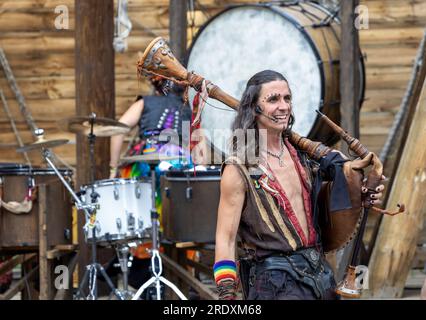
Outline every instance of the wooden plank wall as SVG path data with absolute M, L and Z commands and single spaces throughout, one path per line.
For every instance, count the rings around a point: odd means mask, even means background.
M 59 155 L 70 164 L 75 164 L 75 138 L 72 134 L 61 132 L 56 125 L 56 120 L 74 115 L 75 109 L 74 58 L 74 0 L 0 0 L 0 46 L 4 49 L 21 90 L 38 125 L 46 130 L 46 137 L 51 139 L 60 138 L 70 139 L 71 144 L 54 149 Z M 363 0 L 362 4 L 367 6 L 369 13 L 369 29 L 360 31 L 360 41 L 362 50 L 366 57 L 367 83 L 366 99 L 361 112 L 361 139 L 372 151 L 380 152 L 400 103 L 409 78 L 414 57 L 423 31 L 426 14 L 426 0 Z M 133 27 L 128 43 L 128 51 L 123 54 L 116 53 L 115 61 L 116 79 L 116 114 L 117 118 L 126 110 L 138 93 L 147 94 L 151 91 L 146 81 L 137 81 L 135 66 L 138 57 L 137 52 L 142 51 L 153 37 L 158 36 L 168 37 L 168 0 L 129 0 L 129 12 Z M 189 41 L 200 25 L 210 17 L 231 3 L 247 3 L 255 1 L 198 0 L 196 4 L 196 9 L 194 17 L 195 27 L 188 30 Z M 0 162 L 23 162 L 23 157 L 4 145 L 16 142 L 4 111 L 0 107 Z M 23 119 L 19 112 L 18 106 L 2 72 L 0 72 L 0 88 L 4 91 L 15 119 L 25 142 L 31 142 L 31 136 Z M 69 30 L 57 30 L 53 24 L 57 15 L 53 9 L 59 5 L 66 5 L 69 10 L 70 23 Z M 36 152 L 31 152 L 31 159 L 37 164 L 43 163 Z

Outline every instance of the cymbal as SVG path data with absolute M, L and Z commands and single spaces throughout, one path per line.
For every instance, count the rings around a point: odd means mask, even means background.
M 124 157 L 120 158 L 124 161 L 129 162 L 141 162 L 154 163 L 158 163 L 162 161 L 175 160 L 177 160 L 185 157 L 181 156 L 169 156 L 156 153 L 151 153 L 153 154 L 147 154 L 131 156 Z
M 25 145 L 16 149 L 17 152 L 24 152 L 45 148 L 50 148 L 58 146 L 63 145 L 69 142 L 69 140 L 65 139 L 47 140 L 43 139 L 39 139 L 39 140 L 31 144 Z
M 131 128 L 127 126 L 127 125 L 113 119 L 99 117 L 95 117 L 94 120 L 93 130 L 93 134 L 99 137 L 108 137 L 121 134 L 125 134 L 129 132 Z M 75 117 L 67 118 L 59 120 L 58 123 L 59 127 L 64 131 L 75 133 L 82 133 L 89 136 L 90 130 L 90 122 L 92 119 L 91 117 L 81 116 L 77 116 Z

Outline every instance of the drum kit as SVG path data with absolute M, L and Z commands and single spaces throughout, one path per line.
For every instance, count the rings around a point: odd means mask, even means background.
M 84 212 L 86 220 L 85 230 L 86 242 L 91 244 L 92 248 L 91 264 L 86 266 L 86 270 L 76 293 L 76 299 L 96 300 L 98 296 L 97 289 L 97 276 L 98 272 L 105 279 L 112 293 L 118 300 L 138 300 L 144 290 L 153 285 L 156 290 L 156 300 L 161 299 L 161 282 L 170 287 L 182 300 L 187 299 L 176 286 L 162 276 L 162 261 L 159 252 L 159 217 L 155 203 L 155 194 L 156 186 L 155 167 L 160 161 L 177 159 L 181 157 L 165 156 L 157 154 L 142 155 L 123 158 L 127 162 L 143 161 L 149 164 L 151 169 L 151 178 L 109 179 L 95 181 L 94 149 L 96 137 L 109 137 L 115 135 L 128 133 L 131 129 L 126 125 L 112 119 L 98 117 L 93 112 L 89 117 L 80 116 L 68 118 L 58 121 L 60 128 L 68 132 L 84 134 L 88 138 L 90 162 L 90 173 L 91 183 L 82 185 L 79 192 L 75 192 L 53 162 L 54 155 L 51 148 L 66 144 L 69 141 L 64 139 L 50 140 L 45 139 L 43 129 L 37 129 L 35 133 L 38 141 L 15 149 L 19 152 L 40 150 L 44 159 L 64 185 L 74 200 L 76 208 Z M 151 257 L 151 267 L 152 277 L 134 294 L 128 290 L 128 267 L 130 247 L 147 239 L 152 242 Z M 97 245 L 102 246 L 113 246 L 116 250 L 123 277 L 123 291 L 117 289 L 101 264 L 97 262 Z M 84 296 L 83 289 L 88 284 L 89 295 Z

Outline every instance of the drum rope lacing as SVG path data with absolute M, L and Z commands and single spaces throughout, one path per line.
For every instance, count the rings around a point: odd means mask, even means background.
M 127 0 L 119 0 L 117 7 L 117 17 L 113 20 L 115 20 L 115 32 L 113 42 L 113 46 L 115 51 L 119 53 L 124 53 L 127 49 L 127 41 L 126 39 L 129 35 L 132 28 L 132 24 L 130 20 L 128 15 L 127 4 Z M 123 26 L 124 30 L 121 32 Z

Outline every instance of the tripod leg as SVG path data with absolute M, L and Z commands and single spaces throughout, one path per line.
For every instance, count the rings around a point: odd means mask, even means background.
M 76 295 L 76 299 L 79 299 L 80 297 L 84 297 L 83 288 L 86 283 L 87 282 L 90 268 L 90 266 L 86 266 L 86 269 L 84 274 L 77 291 Z
M 178 295 L 181 300 L 188 300 L 183 294 L 175 285 L 165 278 L 161 276 L 159 278 L 161 282 L 162 282 L 169 287 Z
M 126 245 L 118 245 L 116 248 L 117 255 L 122 273 L 123 287 L 123 293 L 126 298 L 129 294 L 128 285 L 128 278 L 129 270 L 128 266 L 129 258 L 129 247 Z
M 148 288 L 151 284 L 155 282 L 156 278 L 157 277 L 153 277 L 149 279 L 143 286 L 139 288 L 135 295 L 133 296 L 132 300 L 137 300 L 146 288 Z
M 105 270 L 100 264 L 96 264 L 97 267 L 100 272 L 106 281 L 111 290 L 114 294 L 119 300 L 124 300 L 124 298 L 118 289 L 117 290 L 111 280 L 107 274 Z

